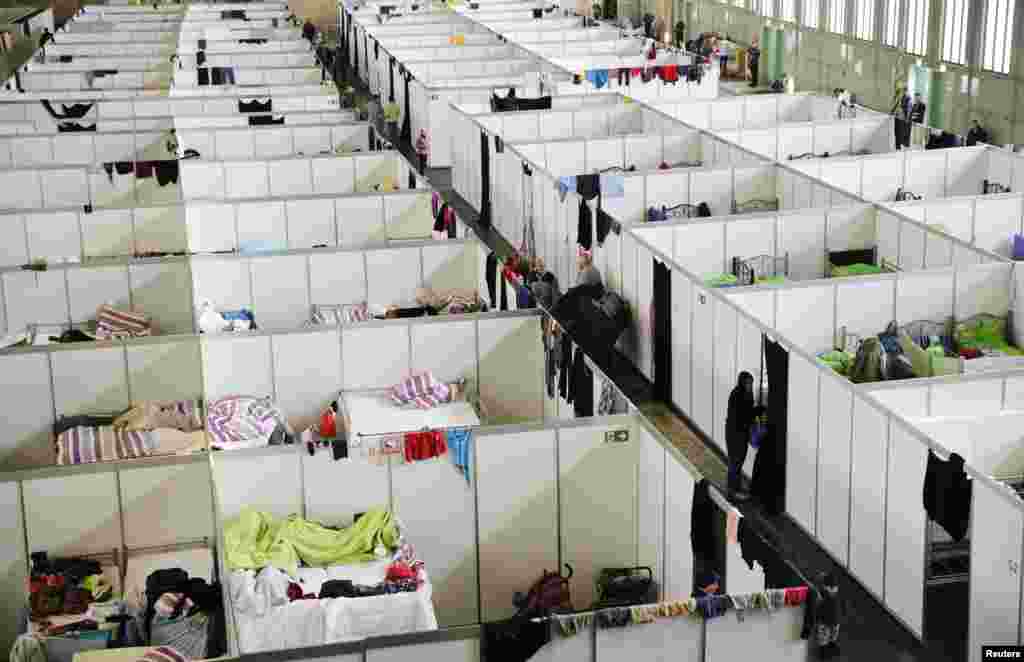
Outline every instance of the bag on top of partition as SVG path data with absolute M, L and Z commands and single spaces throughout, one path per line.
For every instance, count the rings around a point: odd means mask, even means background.
M 854 383 L 868 383 L 881 381 L 881 369 L 882 345 L 877 337 L 868 337 L 863 340 L 859 346 L 849 373 L 850 380 Z
M 572 568 L 569 564 L 565 564 L 569 574 L 565 576 L 555 572 L 543 571 L 541 578 L 537 580 L 526 595 L 519 592 L 515 593 L 513 601 L 521 615 L 542 615 L 554 611 L 573 611 L 569 582 L 574 573 Z

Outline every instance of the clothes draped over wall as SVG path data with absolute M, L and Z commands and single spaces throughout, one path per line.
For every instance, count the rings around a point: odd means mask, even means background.
M 964 458 L 955 453 L 951 453 L 948 461 L 943 461 L 929 450 L 923 492 L 923 504 L 929 518 L 941 525 L 954 541 L 960 542 L 968 534 L 972 493 L 972 484 L 964 470 Z

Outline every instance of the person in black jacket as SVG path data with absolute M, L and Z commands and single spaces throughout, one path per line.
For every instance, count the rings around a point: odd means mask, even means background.
M 818 659 L 831 659 L 838 656 L 840 627 L 846 613 L 845 604 L 840 594 L 837 579 L 833 572 L 825 572 L 817 577 L 816 585 L 810 587 L 801 634 L 802 639 L 813 641 L 816 646 Z
M 729 461 L 728 484 L 729 495 L 731 499 L 743 500 L 749 497 L 741 489 L 740 476 L 747 454 L 751 428 L 756 417 L 762 412 L 763 408 L 755 404 L 753 389 L 754 378 L 748 371 L 739 372 L 737 384 L 731 392 L 728 402 L 726 425 L 726 436 Z

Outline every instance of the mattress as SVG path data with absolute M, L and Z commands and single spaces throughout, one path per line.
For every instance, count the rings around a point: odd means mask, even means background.
M 357 641 L 365 638 L 437 629 L 438 625 L 432 602 L 432 587 L 426 575 L 418 591 L 366 597 L 300 600 L 269 608 L 264 615 L 260 616 L 233 609 L 240 653 L 245 653 L 322 645 L 330 643 Z M 320 587 L 325 581 L 348 579 L 360 584 L 375 584 L 383 581 L 390 560 L 333 566 L 326 568 L 300 568 L 298 577 L 305 593 L 319 593 Z M 238 582 L 241 572 L 231 574 L 230 582 Z

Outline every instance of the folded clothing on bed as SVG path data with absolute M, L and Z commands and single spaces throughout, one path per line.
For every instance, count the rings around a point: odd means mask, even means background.
M 97 312 L 97 326 L 96 337 L 101 339 L 143 337 L 152 335 L 152 322 L 148 316 L 133 312 L 119 310 L 107 305 L 101 305 Z
M 451 401 L 452 394 L 449 386 L 436 380 L 429 371 L 410 375 L 391 388 L 391 398 L 394 403 L 400 406 L 413 405 L 421 409 L 430 409 L 444 403 Z
M 398 544 L 399 539 L 397 523 L 387 509 L 372 509 L 363 514 L 352 526 L 337 531 L 294 515 L 282 520 L 268 513 L 251 509 L 247 509 L 224 525 L 225 556 L 229 569 L 253 569 L 273 566 L 294 574 L 301 560 L 305 565 L 317 567 L 374 560 L 385 555 Z
M 153 431 L 135 430 L 118 430 L 111 426 L 90 427 L 80 426 L 62 432 L 56 439 L 57 451 L 57 463 L 61 465 L 83 464 L 139 458 L 151 455 L 158 449 L 157 438 Z
M 145 401 L 137 403 L 113 422 L 113 427 L 129 430 L 151 429 L 166 428 L 179 430 L 183 432 L 191 432 L 203 429 L 200 400 L 182 400 L 165 402 L 157 401 Z

